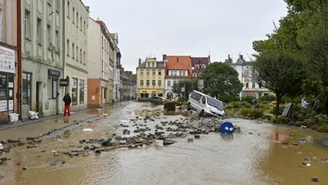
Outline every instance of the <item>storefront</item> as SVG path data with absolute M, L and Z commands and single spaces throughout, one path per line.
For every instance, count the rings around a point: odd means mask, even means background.
M 11 49 L 0 46 L 0 124 L 3 123 L 8 123 L 8 116 L 9 114 L 14 112 L 14 89 L 15 67 L 15 51 Z

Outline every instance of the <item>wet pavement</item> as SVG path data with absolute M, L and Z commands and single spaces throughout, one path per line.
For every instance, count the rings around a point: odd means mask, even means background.
M 105 185 L 112 184 L 116 185 L 135 184 L 149 185 L 158 184 L 240 184 L 259 185 L 266 184 L 270 185 L 281 184 L 301 185 L 306 184 L 328 184 L 328 178 L 326 174 L 328 170 L 328 136 L 310 131 L 296 128 L 280 127 L 255 121 L 236 119 L 229 120 L 241 128 L 242 132 L 229 135 L 211 132 L 199 135 L 199 139 L 181 130 L 177 131 L 177 126 L 169 123 L 190 122 L 199 127 L 202 122 L 203 128 L 212 123 L 210 119 L 203 119 L 191 121 L 189 117 L 183 117 L 188 114 L 178 115 L 163 115 L 162 106 L 152 106 L 147 103 L 138 103 L 132 102 L 114 109 L 106 109 L 95 118 L 54 134 L 47 135 L 42 138 L 42 142 L 36 144 L 36 148 L 27 149 L 26 145 L 12 149 L 10 153 L 0 153 L 0 158 L 7 157 L 12 158 L 0 164 L 0 184 L 10 185 L 14 184 L 25 185 L 55 185 L 60 184 L 67 185 L 94 184 Z M 91 147 L 95 143 L 79 143 L 83 140 L 87 141 L 102 138 L 114 138 L 118 136 L 127 138 L 141 134 L 134 131 L 140 128 L 150 127 L 151 131 L 144 131 L 148 134 L 155 132 L 155 127 L 160 131 L 163 126 L 166 137 L 169 134 L 176 143 L 164 147 L 157 139 L 155 144 L 143 145 L 137 148 L 127 147 L 103 151 L 99 154 L 91 150 L 78 156 L 63 154 L 67 151 L 75 150 L 80 151 L 86 146 Z M 9 136 L 17 133 L 11 129 L 0 132 L 0 137 L 5 139 L 5 133 Z M 31 129 L 18 134 L 32 133 L 34 124 L 29 125 Z M 168 133 L 185 133 L 180 138 Z M 49 120 L 49 124 L 59 124 L 58 128 L 64 124 L 59 121 L 57 123 Z M 143 120 L 146 116 L 159 118 L 152 120 Z M 315 177 L 320 182 L 310 182 Z M 166 132 L 170 126 L 173 132 Z M 131 132 L 123 134 L 123 130 L 128 130 Z M 79 119 L 83 120 L 82 115 L 78 115 Z M 136 115 L 141 119 L 135 121 Z M 82 131 L 89 128 L 93 131 Z M 93 112 L 93 116 L 99 113 Z

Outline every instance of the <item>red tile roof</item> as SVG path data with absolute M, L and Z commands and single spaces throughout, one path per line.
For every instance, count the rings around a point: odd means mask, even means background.
M 166 66 L 166 70 L 188 70 L 189 72 L 188 76 L 189 78 L 192 74 L 191 58 L 190 56 L 166 56 L 167 63 Z

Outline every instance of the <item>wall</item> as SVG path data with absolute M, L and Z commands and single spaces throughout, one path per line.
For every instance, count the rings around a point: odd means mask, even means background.
M 101 42 L 101 36 L 100 25 L 97 23 L 91 18 L 89 18 L 88 38 L 88 64 L 88 78 L 100 78 L 102 77 L 101 72 L 102 71 L 101 54 L 102 49 Z
M 101 83 L 101 79 L 93 79 L 89 78 L 88 81 L 88 107 L 92 108 L 95 107 L 99 107 L 101 103 L 101 86 L 100 88 Z M 94 100 L 93 98 L 94 96 Z

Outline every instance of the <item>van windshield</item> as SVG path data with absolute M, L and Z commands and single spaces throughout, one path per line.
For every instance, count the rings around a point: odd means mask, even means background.
M 211 106 L 215 107 L 219 110 L 223 110 L 224 108 L 222 102 L 216 99 L 209 97 L 207 97 L 207 104 Z

